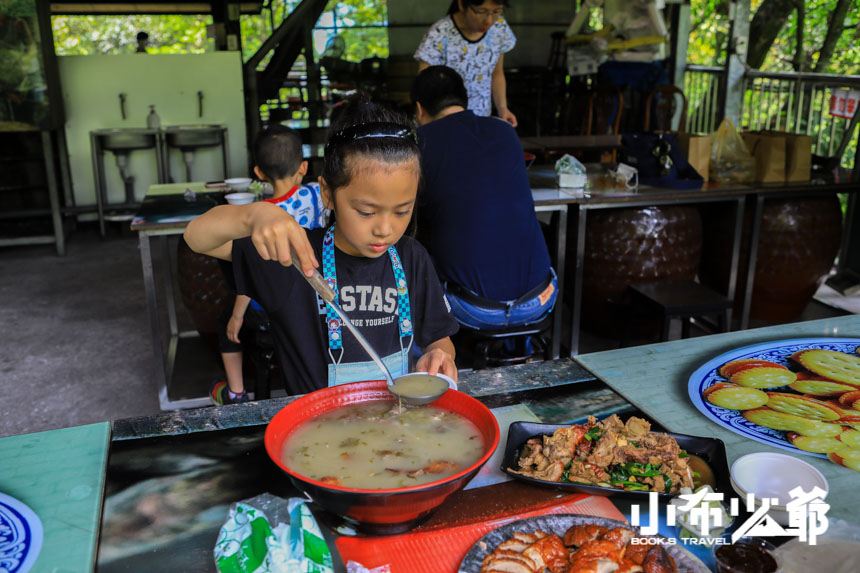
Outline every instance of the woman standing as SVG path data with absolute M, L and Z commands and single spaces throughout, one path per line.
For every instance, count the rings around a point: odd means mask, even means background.
M 445 65 L 454 69 L 462 76 L 466 86 L 469 102 L 468 108 L 478 115 L 490 116 L 491 112 L 491 101 L 495 105 L 498 116 L 516 127 L 517 123 L 516 116 L 507 108 L 506 87 L 503 66 L 503 55 L 514 47 L 516 39 L 511 29 L 502 16 L 508 0 L 453 0 L 447 15 L 432 25 L 425 35 L 414 56 L 419 62 L 419 72 L 431 65 Z

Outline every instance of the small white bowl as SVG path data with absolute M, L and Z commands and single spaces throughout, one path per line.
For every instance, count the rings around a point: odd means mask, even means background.
M 800 485 L 806 493 L 816 486 L 825 491 L 825 498 L 830 486 L 820 471 L 808 463 L 789 455 L 770 452 L 757 452 L 742 456 L 733 463 L 730 472 L 732 486 L 744 501 L 748 493 L 753 494 L 756 507 L 761 506 L 761 498 L 776 498 L 779 504 L 770 506 L 769 516 L 782 525 L 789 525 L 788 512 L 785 505 L 792 499 L 789 492 Z
M 248 190 L 252 182 L 251 178 L 244 177 L 242 178 L 230 178 L 223 181 L 233 190 L 239 192 L 244 192 Z
M 229 204 L 234 205 L 240 205 L 249 204 L 253 202 L 256 196 L 252 193 L 242 192 L 238 192 L 236 193 L 232 193 L 225 195 L 225 198 Z

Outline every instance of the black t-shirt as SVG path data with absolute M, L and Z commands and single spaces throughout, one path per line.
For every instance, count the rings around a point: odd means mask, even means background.
M 282 266 L 276 261 L 263 261 L 249 237 L 233 241 L 233 263 L 237 292 L 251 297 L 265 309 L 273 329 L 278 357 L 282 367 L 288 394 L 302 394 L 327 386 L 329 356 L 325 304 L 295 268 Z M 400 351 L 401 346 L 398 322 L 396 317 L 398 297 L 390 257 L 386 254 L 377 258 L 354 257 L 335 248 L 335 259 L 340 305 L 381 357 Z M 454 334 L 458 328 L 429 257 L 423 247 L 412 238 L 404 236 L 396 245 L 406 276 L 414 333 L 414 345 L 423 348 L 435 341 Z M 347 328 L 342 326 L 343 352 L 341 363 L 366 362 L 371 359 Z M 318 260 L 322 262 L 322 245 L 325 229 L 314 229 L 307 233 Z

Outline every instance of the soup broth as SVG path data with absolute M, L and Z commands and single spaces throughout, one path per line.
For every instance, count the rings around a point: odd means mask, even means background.
M 285 442 L 283 453 L 284 465 L 304 476 L 331 484 L 363 489 L 381 489 L 407 487 L 439 480 L 459 472 L 475 463 L 485 451 L 480 431 L 468 420 L 457 414 L 431 406 L 399 407 L 396 402 L 381 401 L 349 405 L 324 414 L 299 426 Z

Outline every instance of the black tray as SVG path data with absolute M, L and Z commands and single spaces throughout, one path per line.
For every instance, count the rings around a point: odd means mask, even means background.
M 599 496 L 615 496 L 636 499 L 646 502 L 650 492 L 640 491 L 628 491 L 620 489 L 563 482 L 553 482 L 529 477 L 510 471 L 517 469 L 522 448 L 530 438 L 543 435 L 551 435 L 556 429 L 568 427 L 572 424 L 545 424 L 529 422 L 513 422 L 510 426 L 501 467 L 502 471 L 519 480 L 535 485 Z M 723 494 L 726 506 L 730 497 L 736 497 L 730 481 L 730 476 L 724 443 L 720 439 L 700 437 L 664 432 L 676 440 L 680 447 L 688 453 L 699 456 L 707 462 L 714 474 L 716 484 L 714 490 Z M 660 500 L 667 501 L 678 495 L 659 493 Z

